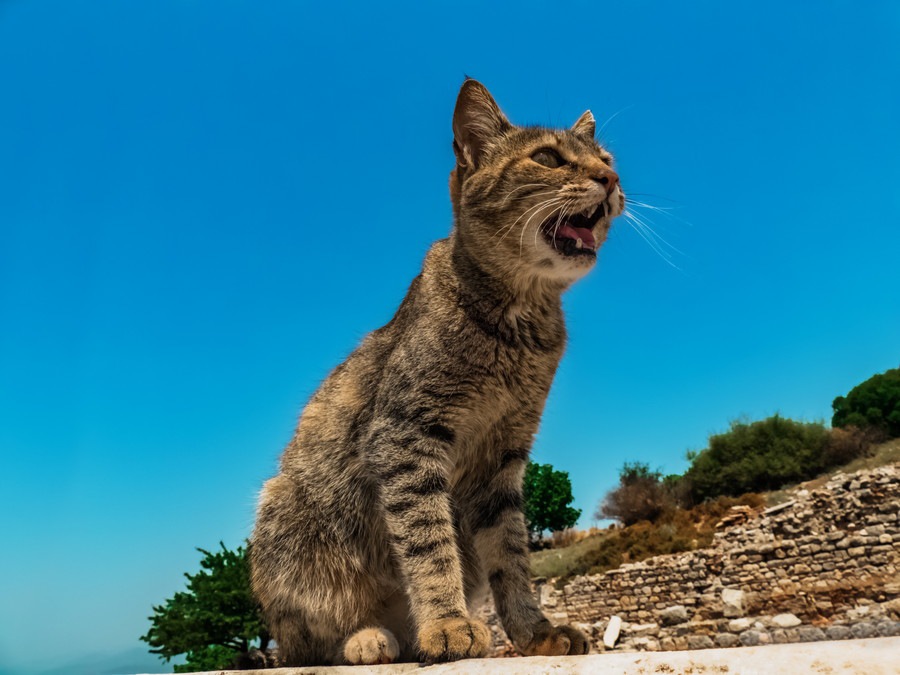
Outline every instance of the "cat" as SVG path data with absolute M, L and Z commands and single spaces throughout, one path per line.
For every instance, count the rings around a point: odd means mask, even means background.
M 526 526 L 522 512 L 522 477 L 548 392 L 565 345 L 561 293 L 592 268 L 613 219 L 624 211 L 625 199 L 609 153 L 595 141 L 595 121 L 589 110 L 568 130 L 512 126 L 483 84 L 467 78 L 459 93 L 453 117 L 455 165 L 449 180 L 455 224 L 449 238 L 434 242 L 392 321 L 365 337 L 360 346 L 329 375 L 302 412 L 295 435 L 283 453 L 279 473 L 262 487 L 250 552 L 253 588 L 284 665 L 370 664 L 420 660 L 430 663 L 486 655 L 492 641 L 488 627 L 468 614 L 490 587 L 503 629 L 522 655 L 586 654 L 590 646 L 583 633 L 570 626 L 554 626 L 544 617 L 531 591 Z

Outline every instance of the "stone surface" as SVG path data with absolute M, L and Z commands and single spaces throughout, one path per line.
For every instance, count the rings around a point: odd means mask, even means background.
M 622 622 L 621 618 L 617 616 L 612 616 L 603 636 L 603 644 L 608 649 L 612 649 L 615 645 L 618 639 L 621 630 Z
M 728 622 L 728 630 L 735 633 L 739 633 L 744 631 L 750 628 L 751 624 L 751 620 L 747 618 L 738 618 L 740 619 L 735 619 Z
M 738 636 L 731 633 L 720 633 L 715 636 L 715 642 L 720 647 L 737 647 L 740 643 Z
M 755 630 L 746 630 L 739 635 L 740 644 L 747 647 L 760 645 L 760 632 Z
M 841 625 L 834 625 L 836 626 L 831 626 L 826 629 L 826 635 L 829 640 L 844 640 L 853 637 L 851 630 L 847 626 Z
M 809 627 L 802 627 L 798 629 L 798 635 L 801 642 L 811 642 L 822 641 L 826 639 L 825 633 L 820 628 L 808 626 Z
M 898 675 L 897 656 L 900 651 L 900 637 L 836 642 L 775 645 L 734 649 L 709 649 L 687 652 L 669 652 L 613 653 L 571 657 L 549 657 L 478 659 L 429 666 L 424 669 L 418 664 L 408 664 L 361 667 L 286 668 L 248 671 L 215 671 L 216 675 L 385 675 L 401 674 L 438 675 L 519 675 L 525 673 L 563 675 L 646 675 L 654 673 L 669 675 L 686 675 L 702 673 L 730 673 L 736 675 L 796 675 L 800 674 L 829 675 Z
M 685 607 L 681 605 L 677 605 L 666 608 L 659 613 L 659 621 L 662 626 L 670 626 L 680 624 L 688 621 L 689 617 L 688 613 Z
M 772 617 L 772 624 L 780 628 L 792 628 L 800 625 L 802 622 L 795 614 L 785 613 Z
M 743 603 L 744 595 L 743 591 L 736 589 L 728 588 L 724 588 L 721 593 L 721 600 L 723 604 L 723 613 L 725 617 L 741 617 L 744 613 Z
M 689 650 L 709 649 L 715 647 L 715 645 L 710 637 L 705 635 L 701 635 L 697 636 L 693 635 L 688 637 L 687 641 Z

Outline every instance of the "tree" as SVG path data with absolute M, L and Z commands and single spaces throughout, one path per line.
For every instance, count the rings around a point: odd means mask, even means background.
M 840 396 L 834 399 L 833 404 L 834 414 L 832 420 L 832 427 L 846 427 L 873 428 L 891 437 L 900 437 L 900 367 L 873 376 L 850 390 L 846 397 Z
M 523 487 L 524 513 L 529 529 L 533 536 L 540 538 L 545 530 L 555 531 L 574 526 L 581 513 L 581 509 L 576 509 L 569 506 L 574 499 L 570 480 L 567 472 L 553 470 L 552 465 L 529 462 L 526 468 Z
M 174 666 L 175 672 L 188 672 L 231 668 L 242 654 L 246 654 L 258 639 L 258 649 L 265 650 L 269 641 L 269 635 L 258 614 L 258 607 L 251 590 L 247 551 L 241 546 L 234 551 L 228 550 L 220 541 L 221 551 L 214 553 L 198 548 L 205 557 L 201 561 L 201 571 L 193 575 L 185 573 L 187 580 L 187 591 L 177 592 L 162 605 L 153 607 L 154 615 L 148 618 L 152 624 L 147 634 L 140 638 L 151 646 L 150 652 L 158 654 L 167 661 L 180 654 L 187 654 L 186 664 Z
M 708 447 L 700 452 L 687 454 L 692 463 L 685 476 L 690 486 L 693 499 L 697 502 L 722 495 L 738 496 L 748 492 L 759 492 L 777 489 L 787 484 L 812 478 L 826 468 L 829 433 L 823 424 L 800 422 L 776 415 L 754 423 L 732 422 L 730 431 L 710 437 Z
M 608 492 L 601 502 L 595 514 L 596 518 L 610 518 L 618 520 L 624 525 L 628 526 L 644 520 L 653 522 L 666 512 L 674 509 L 677 504 L 676 493 L 679 484 L 680 476 L 668 476 L 664 478 L 660 471 L 652 471 L 646 463 L 636 462 L 632 463 L 626 462 L 620 471 L 618 487 Z

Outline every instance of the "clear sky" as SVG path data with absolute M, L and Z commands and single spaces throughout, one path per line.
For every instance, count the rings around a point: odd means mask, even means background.
M 305 399 L 366 333 L 389 320 L 430 243 L 452 227 L 446 183 L 452 164 L 450 119 L 464 73 L 484 81 L 513 122 L 570 125 L 586 107 L 593 110 L 615 155 L 625 192 L 664 211 L 638 210 L 667 242 L 671 265 L 620 218 L 593 272 L 565 296 L 571 342 L 548 403 L 533 457 L 570 473 L 584 526 L 625 460 L 640 460 L 671 473 L 686 468 L 685 455 L 735 418 L 774 414 L 828 421 L 832 399 L 871 375 L 900 365 L 900 8 L 897 2 L 507 3 L 321 3 L 236 0 L 0 1 L 0 529 L 0 673 L 25 673 L 93 655 L 141 648 L 150 608 L 183 587 L 182 573 L 199 567 L 194 546 L 239 545 L 251 530 L 256 491 L 271 474 Z

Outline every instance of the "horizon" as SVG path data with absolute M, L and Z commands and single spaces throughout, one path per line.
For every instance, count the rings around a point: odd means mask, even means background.
M 900 366 L 900 164 L 894 159 L 900 147 L 900 4 L 835 2 L 811 12 L 802 3 L 735 6 L 710 1 L 675 7 L 658 1 L 600 8 L 584 1 L 550 11 L 542 3 L 319 7 L 287 2 L 31 2 L 11 0 L 0 5 L 0 199 L 0 442 L 4 459 L 0 520 L 11 547 L 0 563 L 0 673 L 33 675 L 85 659 L 142 648 L 152 608 L 184 587 L 183 573 L 199 569 L 197 547 L 238 546 L 251 533 L 257 491 L 271 475 L 307 398 L 365 335 L 391 319 L 432 242 L 448 235 L 453 222 L 446 182 L 453 165 L 451 121 L 455 99 L 465 73 L 485 84 L 512 123 L 567 127 L 591 108 L 627 195 L 657 234 L 648 236 L 618 218 L 594 269 L 563 296 L 570 339 L 545 410 L 531 459 L 569 473 L 583 529 L 625 460 L 680 474 L 687 468 L 686 451 L 700 449 L 734 419 L 758 420 L 773 415 L 829 423 L 832 400 L 873 375 Z

